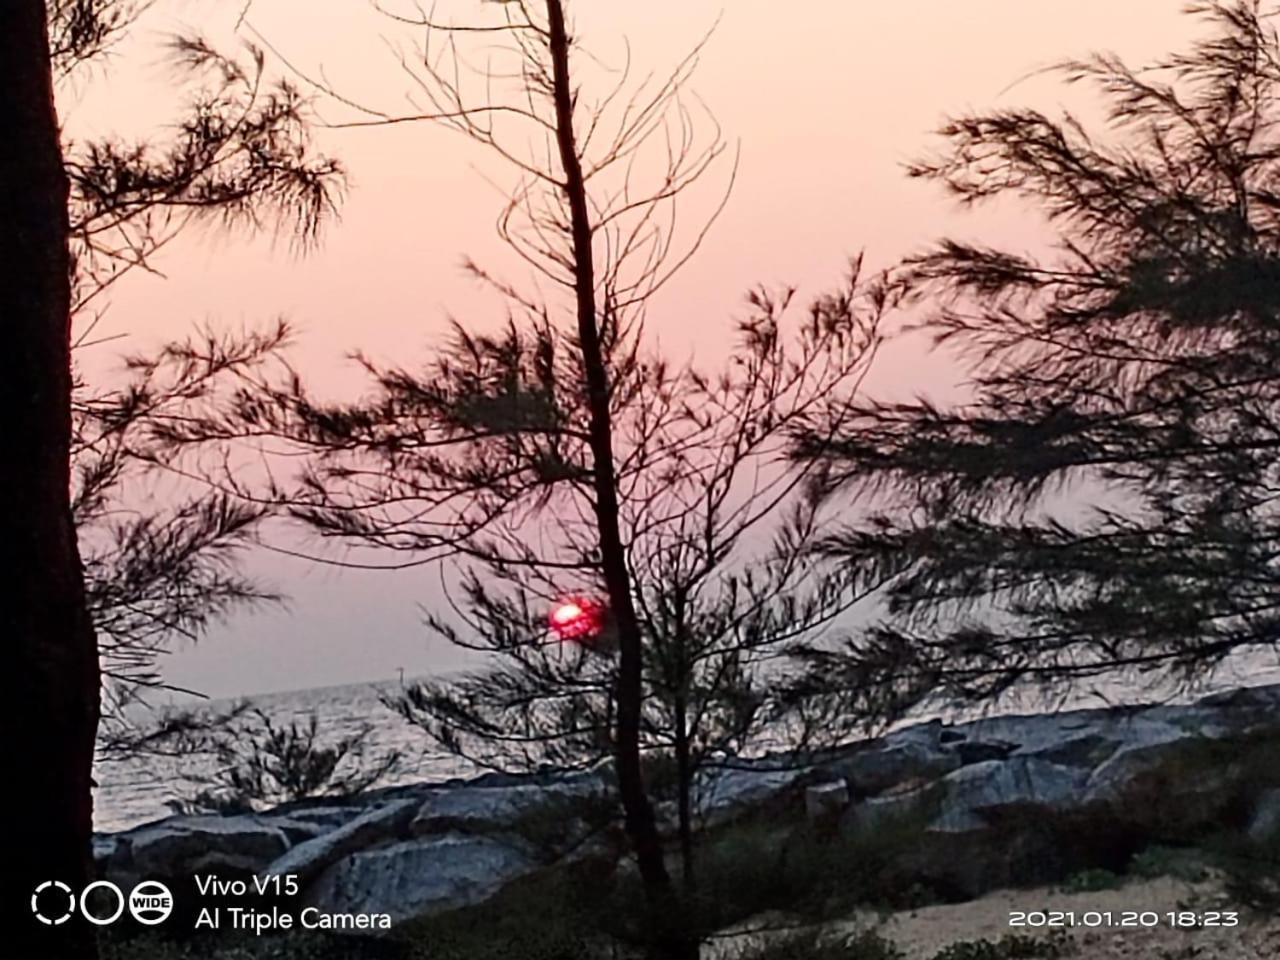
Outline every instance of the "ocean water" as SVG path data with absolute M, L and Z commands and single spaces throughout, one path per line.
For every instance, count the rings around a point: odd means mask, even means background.
M 307 722 L 313 713 L 318 717 L 321 740 L 340 738 L 367 726 L 372 728 L 367 747 L 371 757 L 393 749 L 403 753 L 403 765 L 385 785 L 445 779 L 478 773 L 474 767 L 438 749 L 422 732 L 385 707 L 380 698 L 396 692 L 398 682 L 367 683 L 309 689 L 244 698 L 278 723 Z M 99 785 L 95 800 L 95 829 L 101 832 L 117 831 L 171 814 L 167 802 L 194 791 L 187 776 L 210 772 L 209 760 L 149 756 L 99 764 L 95 774 Z M 1254 654 L 1221 668 L 1213 678 L 1194 690 L 1172 689 L 1128 679 L 1105 681 L 1073 691 L 1070 695 L 1050 700 L 1030 691 L 983 709 L 984 714 L 1023 713 L 1113 705 L 1119 703 L 1190 700 L 1211 692 L 1250 685 L 1280 684 L 1280 656 L 1275 652 Z M 953 721 L 971 719 L 975 712 L 926 712 L 916 719 L 939 717 Z M 228 707 L 232 701 L 203 702 L 202 708 Z
M 326 742 L 350 735 L 367 726 L 371 728 L 365 755 L 372 757 L 394 750 L 404 755 L 401 766 L 385 785 L 430 780 L 441 780 L 477 772 L 472 766 L 435 748 L 423 732 L 388 709 L 380 700 L 383 695 L 396 693 L 397 681 L 378 683 L 364 683 L 308 689 L 241 698 L 262 711 L 276 724 L 308 723 L 313 712 L 318 717 L 319 741 Z M 95 798 L 95 830 L 102 832 L 117 831 L 172 814 L 167 802 L 196 791 L 189 777 L 212 773 L 212 761 L 205 758 L 142 757 L 100 762 L 95 771 L 98 787 Z M 201 701 L 197 706 L 201 711 L 229 708 L 235 701 Z

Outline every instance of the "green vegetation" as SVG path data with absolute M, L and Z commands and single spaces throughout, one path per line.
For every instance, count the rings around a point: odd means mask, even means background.
M 1067 955 L 1070 949 L 1070 940 L 1059 931 L 1059 935 L 1041 938 L 1018 935 L 1007 936 L 995 941 L 985 939 L 956 943 L 935 954 L 933 960 L 1041 960 L 1053 960 Z
M 761 944 L 745 948 L 732 956 L 734 960 L 904 960 L 904 955 L 896 946 L 873 931 L 867 931 L 847 936 L 836 936 L 816 930 L 806 930 L 770 939 Z
M 1061 888 L 1064 892 L 1089 892 L 1115 889 L 1122 885 L 1123 877 L 1109 870 L 1102 868 L 1094 868 L 1080 871 L 1071 875 L 1062 883 Z
M 1190 883 L 1197 883 L 1206 880 L 1209 875 L 1206 865 L 1206 855 L 1197 849 L 1160 846 L 1153 846 L 1137 854 L 1129 864 L 1128 874 L 1145 879 L 1161 877 L 1170 877 Z
M 208 756 L 213 762 L 213 773 L 187 773 L 188 795 L 169 804 L 177 813 L 242 813 L 312 797 L 345 797 L 365 792 L 394 774 L 404 759 L 399 751 L 375 751 L 372 741 L 374 727 L 367 722 L 350 734 L 327 738 L 320 733 L 318 714 L 284 724 L 274 721 L 263 711 L 240 702 L 225 713 L 212 712 L 180 714 L 164 722 L 173 725 L 150 736 L 151 747 L 169 747 L 175 754 Z
M 1209 848 L 1215 863 L 1223 872 L 1225 893 L 1229 901 L 1271 916 L 1280 914 L 1280 830 L 1269 837 L 1255 838 L 1239 834 L 1222 836 L 1211 843 Z
M 922 818 L 907 817 L 881 822 L 873 828 L 845 831 L 833 836 L 802 823 L 790 825 L 769 821 L 741 824 L 706 840 L 698 851 L 698 882 L 696 901 L 700 925 L 708 931 L 724 927 L 766 910 L 781 910 L 815 920 L 842 915 L 857 905 L 869 905 L 889 909 L 913 907 L 938 900 L 934 893 L 918 885 L 900 865 L 904 854 L 916 844 Z

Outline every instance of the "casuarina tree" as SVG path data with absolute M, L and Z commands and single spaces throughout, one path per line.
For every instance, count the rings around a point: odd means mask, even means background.
M 121 520 L 124 480 L 160 466 L 162 427 L 191 405 L 207 406 L 217 385 L 261 363 L 285 335 L 283 328 L 241 338 L 212 335 L 176 343 L 154 358 L 133 360 L 131 382 L 124 389 L 91 389 L 72 370 L 73 349 L 90 347 L 109 289 L 132 270 L 151 270 L 151 257 L 186 227 L 208 221 L 256 226 L 271 209 L 286 213 L 300 238 L 312 238 L 341 174 L 336 165 L 307 152 L 301 98 L 288 87 L 265 83 L 262 54 L 251 50 L 242 61 L 224 57 L 199 40 L 173 41 L 181 71 L 221 79 L 190 102 L 191 114 L 165 143 L 75 142 L 62 137 L 53 110 L 54 91 L 100 61 L 150 4 L 125 0 L 53 0 L 16 6 L 6 19 L 4 69 L 14 73 L 3 115 L 5 315 L 14 325 L 13 375 L 6 379 L 14 418 L 14 459 L 27 467 L 10 472 L 8 544 L 17 595 L 6 608 L 22 683 L 10 703 L 18 718 L 9 728 L 41 731 L 15 743 L 10 763 L 28 773 L 18 815 L 32 826 L 16 841 L 5 901 L 21 914 L 14 931 L 18 954 L 91 956 L 94 942 L 78 920 L 41 926 L 30 909 L 32 889 L 50 879 L 77 890 L 87 882 L 92 809 L 91 775 L 102 688 L 107 691 L 110 718 L 120 695 L 158 681 L 154 659 L 173 635 L 191 634 L 229 605 L 257 594 L 227 569 L 227 555 L 261 513 L 220 496 Z M 55 916 L 63 904 L 44 905 Z
M 814 536 L 821 503 L 801 495 L 803 470 L 785 463 L 785 433 L 854 391 L 874 351 L 882 291 L 854 275 L 847 288 L 800 308 L 789 293 L 756 292 L 738 331 L 735 362 L 721 374 L 665 360 L 643 334 L 652 299 L 700 244 L 724 199 L 718 193 L 688 231 L 678 229 L 676 211 L 690 188 L 723 158 L 727 184 L 734 170 L 714 122 L 687 88 L 700 46 L 666 75 L 635 85 L 621 68 L 594 99 L 580 85 L 581 72 L 597 62 L 581 54 L 560 0 L 484 4 L 491 19 L 457 24 L 420 13 L 395 19 L 418 26 L 426 40 L 401 62 L 415 80 L 420 112 L 401 114 L 357 102 L 315 79 L 315 86 L 360 112 L 349 124 L 378 126 L 425 120 L 455 128 L 509 163 L 519 178 L 498 221 L 499 233 L 537 278 L 528 290 L 473 264 L 470 270 L 507 300 L 508 323 L 484 332 L 459 323 L 435 360 L 419 371 L 363 360 L 377 387 L 366 403 L 316 402 L 299 382 L 246 400 L 233 418 L 188 425 L 190 439 L 271 432 L 314 454 L 300 489 L 279 492 L 316 532 L 352 544 L 400 553 L 393 566 L 460 560 L 458 617 L 432 617 L 432 625 L 457 642 L 495 655 L 491 667 L 456 684 L 411 689 L 401 707 L 456 752 L 495 766 L 586 765 L 610 756 L 628 839 L 649 902 L 649 950 L 659 957 L 694 956 L 698 939 L 682 926 L 642 760 L 644 752 L 664 754 L 679 768 L 681 833 L 687 853 L 691 830 L 690 789 L 697 766 L 742 747 L 768 711 L 761 670 L 787 640 L 828 623 L 852 602 L 849 577 L 820 575 L 802 547 Z M 561 644 L 548 629 L 548 612 L 566 600 L 578 603 L 579 619 Z M 479 36 L 491 58 L 484 70 L 471 71 L 464 47 Z
M 916 700 L 934 690 L 981 698 L 1029 681 L 1055 684 L 1120 671 L 1182 681 L 1203 676 L 1232 655 L 1275 645 L 1280 629 L 1277 490 L 1280 475 L 1280 54 L 1274 16 L 1255 1 L 1193 4 L 1212 30 L 1188 50 L 1138 69 L 1109 54 L 1060 65 L 1065 81 L 1094 85 L 1107 108 L 1109 128 L 1097 131 L 1075 116 L 1009 109 L 959 117 L 943 128 L 944 152 L 910 170 L 970 205 L 997 200 L 1020 203 L 1045 217 L 1054 244 L 1041 256 L 949 239 L 904 264 L 900 279 L 924 312 L 923 326 L 955 354 L 972 376 L 971 393 L 956 406 L 924 402 L 863 405 L 836 446 L 797 435 L 796 454 L 820 463 L 826 487 L 879 498 L 879 511 L 825 538 L 824 549 L 873 577 L 891 577 L 884 621 L 845 646 L 813 645 L 801 651 L 811 670 L 797 686 L 838 692 L 885 686 Z
M 3 479 L 4 545 L 8 573 L 4 614 L 11 673 L 4 738 L 6 765 L 23 776 L 20 789 L 13 791 L 13 814 L 23 826 L 10 841 L 4 888 L 8 949 L 18 955 L 81 959 L 97 955 L 91 926 L 77 921 L 53 926 L 40 925 L 30 907 L 37 885 L 55 879 L 76 892 L 89 881 L 89 845 L 92 826 L 91 775 L 98 716 L 98 656 L 93 627 L 86 608 L 83 578 L 70 507 L 71 370 L 68 193 L 54 102 L 48 26 L 42 0 L 22 0 L 7 7 L 0 32 L 0 74 L 6 93 L 0 108 L 0 313 L 10 342 L 4 354 L 3 384 L 9 463 Z M 51 917 L 61 917 L 66 905 L 49 908 Z
M 103 674 L 104 723 L 113 754 L 131 739 L 122 707 L 164 682 L 159 661 L 177 639 L 195 639 L 211 621 L 235 607 L 271 598 L 270 594 L 237 573 L 234 561 L 268 511 L 264 504 L 210 486 L 197 448 L 172 449 L 163 441 L 171 424 L 221 403 L 276 361 L 290 331 L 278 321 L 257 331 L 235 333 L 205 328 L 148 354 L 127 356 L 119 381 L 103 385 L 75 372 L 71 407 L 72 513 L 84 559 L 88 609 L 98 631 Z M 334 211 L 344 183 L 340 165 L 311 148 L 306 100 L 294 86 L 270 79 L 263 51 L 250 46 L 231 57 L 196 35 L 167 39 L 168 64 L 188 97 L 172 130 L 133 141 L 110 135 L 82 139 L 64 136 L 71 250 L 73 358 L 108 349 L 129 330 L 106 331 L 104 321 L 113 293 L 132 278 L 159 276 L 157 257 L 184 234 L 211 227 L 249 235 L 272 229 L 297 250 L 309 249 Z M 59 0 L 49 3 L 52 63 L 59 94 L 73 99 L 84 76 L 112 66 L 105 56 L 134 29 L 151 4 L 126 0 Z M 143 506 L 130 493 L 142 483 L 164 479 L 164 495 Z

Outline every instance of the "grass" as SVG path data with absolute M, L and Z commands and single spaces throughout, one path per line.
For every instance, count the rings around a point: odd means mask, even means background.
M 956 943 L 937 953 L 931 960 L 1054 960 L 1068 955 L 1070 948 L 1069 940 L 1063 935 L 1037 938 L 1020 935 L 1011 935 L 992 941 L 986 939 Z
M 939 899 L 934 892 L 922 887 L 899 867 L 904 854 L 916 845 L 924 814 L 883 821 L 870 828 L 831 835 L 802 821 L 785 824 L 770 820 L 743 823 L 705 840 L 698 853 L 696 906 L 705 929 L 720 929 L 767 910 L 793 913 L 814 921 L 845 914 L 856 905 L 895 909 L 921 906 Z
M 1118 889 L 1124 882 L 1123 877 L 1109 870 L 1102 868 L 1094 868 L 1080 871 L 1071 875 L 1065 879 L 1061 885 L 1061 891 L 1069 893 L 1093 892 Z
M 874 931 L 865 931 L 845 937 L 833 936 L 819 930 L 810 929 L 802 932 L 777 937 L 730 954 L 731 960 L 905 960 L 905 955 L 897 946 Z M 1069 939 L 1064 935 L 1042 938 L 1014 935 L 992 941 L 986 939 L 960 942 L 947 947 L 935 954 L 930 960 L 1055 960 L 1069 956 L 1072 948 Z
M 905 955 L 892 943 L 871 930 L 845 936 L 834 936 L 815 929 L 773 937 L 762 943 L 743 948 L 730 956 L 732 960 L 905 960 Z
M 1209 874 L 1205 861 L 1205 854 L 1197 849 L 1160 846 L 1156 845 L 1140 852 L 1131 861 L 1127 869 L 1130 875 L 1146 879 L 1168 877 L 1190 883 L 1198 883 L 1208 879 Z
M 150 933 L 132 937 L 104 934 L 99 937 L 100 960 L 357 960 L 407 960 L 408 955 L 404 946 L 396 942 L 309 934 L 255 937 L 248 934 L 221 933 L 181 940 Z

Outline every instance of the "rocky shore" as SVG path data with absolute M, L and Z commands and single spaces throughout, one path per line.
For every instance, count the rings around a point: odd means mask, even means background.
M 1002 887 L 1050 883 L 1074 871 L 1117 867 L 1148 845 L 1188 843 L 1226 828 L 1262 836 L 1280 829 L 1280 688 L 1279 684 L 1216 694 L 1187 705 L 1110 708 L 1025 716 L 1002 716 L 955 724 L 926 722 L 833 751 L 819 760 L 776 757 L 707 772 L 698 785 L 697 812 L 705 830 L 724 830 L 760 811 L 838 833 L 881 829 L 893 822 L 914 832 L 895 869 L 952 899 L 972 898 Z M 594 858 L 617 865 L 623 858 L 606 771 L 540 778 L 497 777 L 392 788 L 345 800 L 300 802 L 255 815 L 172 817 L 94 839 L 99 875 L 121 884 L 156 878 L 187 886 L 196 878 L 295 877 L 300 901 L 327 914 L 384 914 L 392 922 L 485 900 L 511 881 L 566 859 Z

